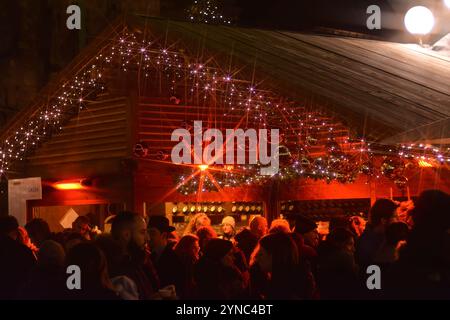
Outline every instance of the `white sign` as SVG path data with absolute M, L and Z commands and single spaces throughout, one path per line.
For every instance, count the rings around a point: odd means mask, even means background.
M 70 208 L 65 214 L 61 220 L 60 221 L 61 226 L 66 229 L 68 229 L 72 227 L 72 224 L 79 216 L 76 211 L 72 208 Z
M 26 200 L 33 200 L 42 199 L 42 185 L 40 176 L 35 178 L 15 179 L 10 179 L 8 182 L 8 202 L 9 214 L 16 217 L 18 221 L 21 226 L 25 225 L 27 221 L 27 211 Z

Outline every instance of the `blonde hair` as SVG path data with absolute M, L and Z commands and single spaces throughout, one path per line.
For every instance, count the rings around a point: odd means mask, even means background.
M 267 232 L 270 234 L 271 234 L 279 232 L 289 233 L 291 232 L 290 228 L 289 223 L 287 220 L 283 219 L 276 219 L 272 221 L 269 231 Z
M 197 222 L 202 218 L 206 218 L 207 223 L 206 226 L 210 226 L 211 224 L 211 222 L 208 216 L 204 213 L 197 213 L 191 218 L 187 226 L 186 227 L 184 232 L 183 235 L 196 234 L 197 228 Z

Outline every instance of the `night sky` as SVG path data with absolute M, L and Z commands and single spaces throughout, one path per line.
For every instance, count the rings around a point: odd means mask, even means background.
M 237 25 L 242 26 L 272 29 L 279 29 L 301 31 L 313 31 L 321 27 L 341 29 L 380 36 L 388 36 L 403 27 L 403 19 L 392 19 L 394 10 L 387 0 L 308 0 L 304 1 L 298 0 L 224 0 L 224 12 L 229 16 L 234 16 Z M 371 31 L 367 29 L 366 24 L 367 17 L 366 10 L 368 6 L 373 4 L 380 6 L 384 18 L 381 31 Z M 182 18 L 184 13 L 182 8 L 186 8 L 193 1 L 183 0 L 167 0 L 170 2 L 162 3 L 163 15 Z
M 435 42 L 450 31 L 450 25 L 445 22 L 450 20 L 450 11 L 444 10 L 442 1 L 438 0 L 412 0 L 408 1 L 404 0 L 276 0 L 222 0 L 224 12 L 227 16 L 235 18 L 235 25 L 268 29 L 280 29 L 284 30 L 314 32 L 324 28 L 345 30 L 375 36 L 387 41 L 404 42 L 411 42 L 410 36 L 404 29 L 404 15 L 408 9 L 416 5 L 424 5 L 432 9 L 438 19 L 432 38 Z M 185 9 L 192 4 L 193 0 L 165 0 L 161 2 L 162 15 L 171 18 L 182 19 L 186 18 Z M 381 30 L 368 30 L 366 23 L 369 16 L 366 11 L 370 5 L 378 5 L 381 10 Z

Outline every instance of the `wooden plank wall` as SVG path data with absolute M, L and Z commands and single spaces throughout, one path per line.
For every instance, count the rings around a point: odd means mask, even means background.
M 40 176 L 52 178 L 68 178 L 71 174 L 77 176 L 89 173 L 95 175 L 101 175 L 109 172 L 114 169 L 103 166 L 105 162 L 111 165 L 131 155 L 130 128 L 131 117 L 129 113 L 130 105 L 129 98 L 104 96 L 97 101 L 89 103 L 87 108 L 81 111 L 65 125 L 60 133 L 55 135 L 41 146 L 34 154 L 28 157 L 25 166 L 29 174 L 40 172 Z
M 263 82 L 276 88 L 275 92 L 282 92 L 285 96 L 302 100 L 305 96 L 315 100 L 323 99 L 329 104 L 325 107 L 338 114 L 360 133 L 372 139 L 383 139 L 418 126 L 423 126 L 450 116 L 450 64 L 448 60 L 425 54 L 402 44 L 361 39 L 250 29 L 161 21 L 149 19 L 148 26 L 159 32 L 164 31 L 167 37 L 178 43 L 188 46 L 194 55 L 220 57 L 230 62 L 231 66 L 246 65 L 249 72 L 254 67 Z M 228 62 L 224 68 L 229 68 Z

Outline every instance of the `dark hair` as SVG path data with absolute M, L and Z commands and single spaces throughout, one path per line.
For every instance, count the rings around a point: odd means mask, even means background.
M 73 240 L 80 240 L 82 242 L 87 240 L 84 237 L 78 233 L 74 232 L 70 232 L 72 233 L 67 234 L 65 241 L 66 243 Z
M 398 245 L 399 241 L 406 240 L 408 236 L 409 230 L 409 229 L 407 224 L 402 222 L 397 222 L 388 226 L 386 230 L 386 240 L 387 244 L 394 245 Z
M 446 231 L 450 226 L 450 218 L 448 212 L 450 205 L 450 196 L 446 193 L 439 190 L 428 190 L 421 193 L 417 200 L 411 214 L 413 218 L 414 223 L 407 240 L 407 244 L 400 256 L 400 260 L 409 260 L 408 263 L 425 263 L 429 266 L 439 266 L 442 262 L 442 255 L 447 253 L 444 240 L 448 235 Z
M 199 239 L 199 243 L 202 250 L 202 251 L 205 249 L 206 243 L 210 241 L 212 239 L 217 238 L 217 234 L 214 229 L 210 226 L 202 226 L 204 227 L 200 227 L 196 232 L 196 236 L 197 235 Z
M 25 229 L 26 229 L 29 235 L 32 240 L 36 245 L 40 245 L 40 242 L 47 240 L 51 237 L 51 232 L 48 223 L 44 220 L 40 218 L 34 218 L 25 225 Z
M 236 234 L 235 239 L 237 243 L 237 247 L 243 251 L 247 261 L 250 261 L 251 255 L 258 243 L 258 239 L 256 235 L 254 235 L 248 228 L 244 228 Z
M 64 266 L 65 258 L 65 252 L 63 246 L 59 243 L 55 241 L 51 240 L 46 240 L 42 242 L 42 243 L 37 254 L 38 264 L 42 267 L 50 268 L 54 267 L 58 268 Z
M 339 227 L 337 229 L 336 227 L 333 231 L 332 230 L 328 236 L 327 240 L 330 245 L 337 247 L 339 247 L 346 244 L 346 243 L 352 239 L 354 239 L 354 234 L 353 236 L 352 232 L 345 228 Z
M 0 235 L 6 235 L 12 231 L 17 230 L 19 226 L 17 219 L 13 216 L 3 216 L 1 217 L 0 218 Z
M 123 249 L 119 242 L 113 239 L 111 235 L 101 235 L 95 240 L 95 244 L 102 250 L 106 258 L 108 266 L 108 270 L 110 278 L 121 275 L 120 272 L 121 264 L 123 260 L 124 254 Z
M 267 235 L 260 239 L 259 243 L 260 247 L 264 248 L 272 257 L 272 266 L 271 289 L 273 297 L 278 298 L 286 294 L 289 295 L 293 292 L 300 290 L 298 281 L 299 277 L 299 253 L 298 248 L 295 242 L 292 238 L 290 234 L 282 233 L 276 233 Z
M 119 237 L 121 232 L 125 229 L 131 229 L 136 220 L 139 216 L 138 214 L 133 212 L 128 211 L 124 211 L 119 213 L 112 219 L 111 230 L 111 234 L 113 238 L 117 238 Z
M 90 219 L 86 216 L 79 216 L 73 221 L 72 226 L 73 227 L 78 224 L 78 225 L 81 224 L 90 224 Z
M 106 286 L 105 280 L 105 276 L 107 276 L 107 262 L 104 254 L 94 243 L 88 242 L 75 245 L 68 253 L 67 258 L 67 265 L 75 265 L 79 267 L 82 273 L 81 282 L 81 288 L 97 288 Z
M 415 202 L 414 208 L 411 213 L 414 222 L 414 226 L 419 227 L 429 225 L 436 229 L 445 230 L 450 228 L 450 216 L 448 213 L 450 206 L 450 195 L 440 190 L 427 190 L 422 192 Z
M 207 258 L 218 261 L 224 257 L 233 249 L 233 245 L 231 241 L 215 238 L 217 239 L 212 239 L 207 242 L 204 252 L 204 257 Z
M 191 248 L 195 243 L 199 241 L 199 238 L 195 235 L 193 235 L 189 234 L 182 237 L 175 246 L 174 249 L 175 252 L 179 258 L 194 261 L 195 259 L 196 258 L 192 256 Z
M 382 219 L 390 219 L 395 215 L 395 211 L 398 206 L 392 201 L 388 199 L 378 199 L 371 208 L 369 214 L 370 218 L 370 222 L 373 226 L 377 226 L 381 223 Z

